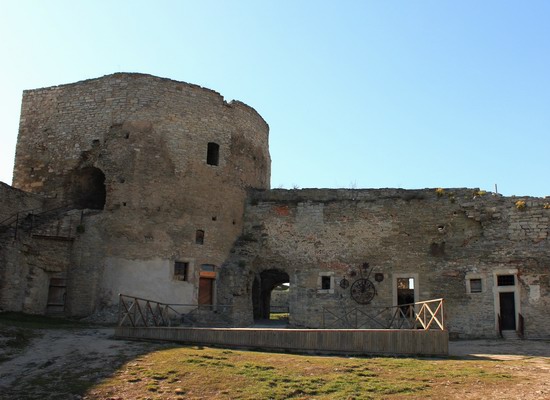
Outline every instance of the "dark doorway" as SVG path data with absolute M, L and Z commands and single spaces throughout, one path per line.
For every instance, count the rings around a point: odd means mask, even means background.
M 414 278 L 397 278 L 397 304 L 400 305 L 406 304 L 410 304 L 415 302 L 414 284 Z
M 93 167 L 87 167 L 74 171 L 71 177 L 71 199 L 74 205 L 78 208 L 99 209 L 103 209 L 105 205 L 106 195 L 105 180 L 105 176 L 100 169 Z
M 515 296 L 514 292 L 499 292 L 500 307 L 501 327 L 502 330 L 516 330 L 515 305 Z
M 403 278 L 397 278 L 397 305 L 401 306 L 401 310 L 402 316 L 411 316 L 411 312 L 415 309 L 412 305 L 415 301 L 415 282 L 414 278 L 410 277 Z
M 289 275 L 284 271 L 276 269 L 271 269 L 262 272 L 255 278 L 252 289 L 253 315 L 255 320 L 269 320 L 271 315 L 271 298 L 272 292 L 275 288 L 285 284 L 289 284 Z

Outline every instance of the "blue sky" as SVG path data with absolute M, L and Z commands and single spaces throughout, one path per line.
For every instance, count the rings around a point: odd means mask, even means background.
M 270 145 L 272 161 L 272 187 L 339 187 L 373 188 L 478 187 L 508 195 L 550 196 L 550 2 L 545 0 L 523 2 L 506 0 L 424 1 L 308 1 L 288 0 L 266 1 L 103 1 L 34 1 L 0 2 L 1 112 L 0 181 L 11 183 L 22 91 L 98 77 L 115 72 L 142 72 L 200 85 L 219 91 L 227 100 L 238 99 L 255 108 L 270 125 Z

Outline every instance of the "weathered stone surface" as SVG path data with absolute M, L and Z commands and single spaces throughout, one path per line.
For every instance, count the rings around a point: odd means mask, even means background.
M 406 302 L 445 298 L 446 327 L 453 336 L 490 337 L 497 335 L 500 315 L 504 329 L 520 329 L 522 317 L 526 337 L 550 337 L 550 273 L 549 199 L 504 197 L 471 189 L 374 190 L 340 189 L 269 190 L 270 164 L 267 123 L 251 108 L 239 102 L 226 103 L 218 93 L 197 86 L 141 74 L 114 74 L 106 77 L 24 93 L 14 175 L 14 188 L 0 184 L 0 220 L 35 207 L 39 212 L 22 212 L 23 219 L 0 228 L 0 309 L 43 313 L 56 290 L 51 282 L 66 283 L 65 314 L 83 316 L 102 309 L 112 309 L 119 293 L 170 303 L 186 304 L 211 303 L 227 306 L 233 325 L 250 325 L 256 319 L 269 317 L 272 289 L 285 282 L 291 285 L 283 303 L 289 306 L 291 327 L 351 326 L 351 319 Z M 214 308 L 205 323 L 217 316 Z M 367 319 L 365 327 L 378 327 Z
M 268 148 L 268 125 L 255 110 L 238 101 L 227 102 L 216 92 L 193 85 L 141 74 L 115 74 L 78 83 L 24 92 L 13 184 L 16 188 L 50 199 L 50 207 L 65 206 L 84 210 L 78 223 L 80 232 L 71 232 L 71 250 L 66 271 L 67 287 L 66 312 L 71 315 L 87 315 L 99 307 L 116 302 L 119 292 L 174 303 L 196 303 L 201 264 L 220 266 L 226 259 L 233 243 L 242 231 L 242 219 L 247 187 L 268 189 L 270 176 L 270 160 Z M 174 279 L 174 261 L 189 262 L 187 281 Z M 39 253 L 49 246 L 38 244 L 27 231 L 27 239 Z M 19 269 L 24 277 L 27 260 L 19 257 Z M 52 215 L 49 224 L 54 226 L 64 215 Z M 209 142 L 217 145 L 215 154 L 208 154 Z M 36 293 L 36 302 L 46 303 L 45 295 Z M 17 197 L 20 191 L 6 190 L 6 196 Z M 196 241 L 197 230 L 203 232 L 202 244 Z M 1 212 L 11 215 L 16 208 L 8 207 Z M 2 308 L 18 308 L 18 305 L 3 303 Z
M 44 200 L 41 196 L 34 195 L 21 190 L 17 190 L 2 182 L 0 182 L 0 198 L 2 201 L 0 209 L 0 222 L 7 222 L 17 215 L 16 214 L 21 212 L 20 218 L 26 217 L 27 213 L 34 209 L 39 209 L 43 206 Z
M 452 334 L 463 336 L 495 336 L 498 310 L 496 274 L 515 274 L 518 283 L 514 287 L 519 313 L 525 318 L 525 335 L 532 337 L 547 337 L 550 333 L 550 319 L 546 317 L 545 310 L 550 304 L 548 274 L 550 267 L 549 224 L 542 222 L 547 217 L 543 199 L 528 199 L 530 206 L 518 211 L 511 199 L 490 194 L 472 199 L 472 189 L 446 189 L 453 196 L 437 196 L 435 189 L 417 190 L 384 189 L 378 190 L 348 190 L 308 189 L 303 190 L 272 190 L 252 193 L 245 211 L 244 238 L 236 247 L 231 260 L 223 266 L 220 283 L 220 297 L 225 303 L 236 301 L 242 309 L 236 318 L 244 324 L 250 323 L 253 306 L 251 298 L 254 278 L 266 270 L 281 270 L 290 276 L 290 321 L 294 326 L 321 327 L 328 310 L 350 310 L 356 307 L 367 313 L 377 308 L 397 305 L 395 278 L 403 276 L 415 277 L 418 300 L 445 298 L 447 325 Z M 349 288 L 343 289 L 336 284 L 332 292 L 320 290 L 318 278 L 319 273 L 333 274 L 336 282 L 345 277 L 352 282 L 360 277 L 350 277 L 367 262 L 377 294 L 369 305 L 358 305 L 350 295 Z M 482 278 L 482 292 L 467 293 L 466 281 L 469 277 Z M 376 273 L 382 274 L 383 280 L 377 283 L 373 278 Z M 235 269 L 236 262 L 247 266 L 246 270 Z M 245 292 L 234 289 L 244 285 L 249 289 Z M 478 218 L 485 214 L 493 218 Z

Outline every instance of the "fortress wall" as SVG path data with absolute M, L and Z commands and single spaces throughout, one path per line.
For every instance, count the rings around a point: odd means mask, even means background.
M 115 304 L 118 292 L 173 303 L 197 303 L 203 263 L 216 266 L 215 304 L 232 304 L 234 323 L 246 326 L 269 308 L 268 286 L 289 280 L 290 323 L 295 327 L 321 327 L 325 308 L 337 313 L 355 308 L 365 311 L 396 305 L 400 296 L 423 300 L 444 297 L 447 326 L 453 336 L 494 337 L 497 331 L 497 315 L 506 313 L 502 305 L 511 298 L 516 327 L 520 315 L 524 317 L 526 337 L 550 337 L 550 320 L 546 317 L 550 303 L 550 212 L 548 199 L 503 197 L 473 189 L 373 190 L 331 189 L 269 190 L 271 160 L 268 147 L 269 126 L 254 109 L 238 101 L 226 102 L 220 94 L 198 86 L 142 74 L 120 73 L 72 84 L 24 92 L 12 187 L 0 184 L 1 215 L 9 216 L 25 208 L 49 208 L 66 203 L 72 207 L 45 215 L 37 237 L 23 230 L 15 242 L 6 227 L 0 237 L 0 308 L 43 313 L 53 278 L 66 280 L 66 315 L 82 316 Z M 349 287 L 339 286 L 344 278 L 351 284 L 368 277 L 376 293 L 367 305 L 355 302 Z M 65 238 L 58 233 L 69 215 L 79 218 Z M 175 261 L 189 263 L 185 280 L 175 275 Z M 414 281 L 413 287 L 400 287 Z
M 236 101 L 227 103 L 219 93 L 198 86 L 147 75 L 121 73 L 76 83 L 24 92 L 19 136 L 14 171 L 14 186 L 26 191 L 46 196 L 81 209 L 102 209 L 101 213 L 85 211 L 82 230 L 77 239 L 68 278 L 68 307 L 73 315 L 85 315 L 101 304 L 111 303 L 117 291 L 140 296 L 143 265 L 166 265 L 166 284 L 181 287 L 173 302 L 196 301 L 197 291 L 188 284 L 198 285 L 201 264 L 221 265 L 227 258 L 234 241 L 241 234 L 244 205 L 248 188 L 269 189 L 270 161 L 268 146 L 268 125 L 254 109 Z M 174 261 L 190 262 L 189 283 L 173 282 Z M 208 158 L 208 143 L 219 145 L 215 159 Z M 115 288 L 112 282 L 113 271 L 119 275 L 115 281 L 123 283 Z M 203 242 L 197 243 L 198 230 L 205 232 Z M 137 267 L 132 273 L 131 264 Z
M 496 315 L 499 305 L 496 277 L 500 274 L 516 274 L 516 286 L 504 290 L 516 289 L 516 308 L 525 317 L 526 332 L 530 337 L 550 336 L 550 320 L 541 317 L 550 303 L 550 286 L 548 274 L 550 267 L 549 209 L 543 208 L 547 200 L 538 198 L 522 198 L 528 204 L 520 211 L 515 204 L 520 198 L 509 198 L 490 194 L 478 195 L 475 189 L 447 189 L 439 196 L 435 189 L 415 190 L 388 189 L 370 190 L 305 189 L 301 190 L 277 190 L 254 192 L 247 207 L 244 233 L 232 259 L 224 268 L 224 285 L 229 289 L 219 297 L 239 305 L 241 316 L 251 312 L 251 295 L 252 279 L 266 269 L 281 269 L 290 276 L 290 305 L 291 323 L 297 326 L 321 327 L 324 307 L 340 310 L 358 307 L 363 310 L 396 305 L 396 279 L 400 277 L 414 277 L 418 301 L 445 297 L 448 328 L 454 335 L 495 337 L 496 331 Z M 370 278 L 376 289 L 376 295 L 369 305 L 360 305 L 351 298 L 349 289 L 341 289 L 337 283 L 345 276 L 351 283 L 361 275 L 352 278 L 352 271 L 360 272 L 364 262 L 369 263 Z M 320 290 L 320 273 L 333 277 L 332 290 Z M 482 279 L 482 292 L 469 293 L 469 279 Z M 242 276 L 247 277 L 248 292 L 237 292 Z M 383 274 L 380 282 L 373 280 L 376 273 Z
M 72 169 L 86 163 L 96 150 L 100 150 L 107 145 L 113 146 L 115 152 L 131 153 L 143 151 L 142 145 L 154 145 L 159 148 L 146 163 L 147 168 L 161 157 L 169 158 L 168 163 L 175 174 L 185 174 L 195 161 L 206 162 L 206 145 L 210 140 L 220 144 L 220 166 L 227 166 L 230 146 L 232 137 L 240 134 L 265 160 L 264 173 L 269 179 L 268 127 L 264 120 L 251 108 L 239 102 L 226 103 L 221 95 L 216 92 L 194 85 L 146 75 L 118 73 L 100 78 L 55 87 L 24 91 L 14 172 L 14 186 L 29 192 L 44 194 L 50 196 L 62 196 L 66 176 Z M 270 180 L 262 176 L 263 183 L 246 176 L 249 171 L 235 171 L 230 168 L 223 172 L 231 177 L 241 176 L 248 187 L 267 188 Z M 144 161 L 145 155 L 139 155 L 136 161 Z M 125 137 L 131 129 L 136 136 Z M 116 177 L 109 176 L 109 183 L 116 181 Z

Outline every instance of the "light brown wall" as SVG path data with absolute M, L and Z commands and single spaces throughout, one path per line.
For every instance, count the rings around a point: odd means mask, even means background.
M 68 279 L 68 308 L 71 314 L 85 315 L 101 304 L 110 302 L 110 294 L 103 295 L 102 284 L 111 275 L 102 273 L 109 258 L 109 268 L 117 268 L 116 260 L 120 260 L 121 281 L 126 282 L 124 287 L 110 288 L 110 292 L 120 290 L 140 297 L 137 277 L 127 267 L 134 259 L 138 270 L 150 260 L 162 260 L 170 265 L 177 259 L 191 259 L 197 269 L 202 263 L 221 265 L 227 258 L 234 241 L 242 231 L 243 208 L 248 187 L 269 189 L 270 159 L 268 148 L 268 125 L 254 109 L 237 101 L 227 103 L 219 93 L 198 86 L 147 75 L 121 73 L 72 84 L 24 92 L 20 127 L 14 172 L 14 186 L 27 191 L 52 197 L 63 203 L 72 203 L 75 178 L 83 168 L 98 168 L 105 176 L 106 200 L 103 212 L 86 212 L 83 221 L 84 231 L 76 238 Z M 214 142 L 220 145 L 219 166 L 206 164 L 208 142 Z M 195 231 L 205 230 L 204 245 L 195 244 Z M 188 288 L 183 288 L 181 298 L 174 298 L 174 302 L 189 300 Z
M 307 189 L 303 190 L 273 190 L 254 194 L 247 207 L 244 233 L 231 261 L 223 267 L 220 298 L 236 305 L 237 319 L 250 323 L 252 305 L 250 290 L 254 276 L 265 269 L 281 269 L 290 275 L 290 299 L 291 321 L 296 326 L 319 327 L 322 323 L 323 307 L 339 310 L 357 307 L 366 311 L 394 305 L 393 279 L 400 274 L 418 274 L 419 301 L 445 297 L 448 328 L 451 332 L 465 336 L 495 336 L 494 272 L 515 269 L 518 275 L 521 312 L 525 318 L 527 334 L 531 336 L 550 336 L 550 320 L 543 317 L 550 302 L 550 286 L 547 273 L 550 267 L 549 210 L 544 208 L 545 199 L 526 198 L 527 207 L 519 211 L 514 204 L 518 199 L 490 195 L 478 196 L 476 190 L 448 189 L 439 197 L 434 189 L 418 190 L 383 189 L 379 190 L 344 190 Z M 351 299 L 349 289 L 343 290 L 337 284 L 345 275 L 351 283 L 360 276 L 351 277 L 351 271 L 359 271 L 364 262 L 369 263 L 377 294 L 369 305 L 360 305 Z M 466 274 L 482 274 L 484 281 L 484 292 L 476 294 L 466 294 Z M 332 293 L 318 291 L 319 272 L 334 273 L 336 286 Z M 374 281 L 374 273 L 383 273 L 383 282 Z

